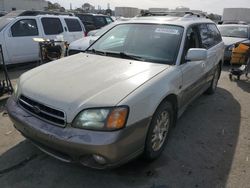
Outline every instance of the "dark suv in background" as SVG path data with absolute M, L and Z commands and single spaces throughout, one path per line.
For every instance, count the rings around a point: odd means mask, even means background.
M 113 22 L 113 20 L 110 16 L 99 14 L 82 13 L 78 13 L 74 15 L 78 17 L 79 17 L 82 22 L 84 25 L 86 29 L 87 34 L 89 31 L 99 29 Z

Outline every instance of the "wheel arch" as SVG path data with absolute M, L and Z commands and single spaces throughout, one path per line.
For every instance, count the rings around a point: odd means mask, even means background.
M 178 96 L 176 94 L 170 93 L 172 94 L 169 94 L 164 98 L 163 99 L 158 105 L 155 110 L 154 113 L 155 113 L 158 108 L 162 103 L 167 102 L 171 103 L 172 107 L 173 105 L 174 113 L 174 126 L 175 126 L 178 115 Z

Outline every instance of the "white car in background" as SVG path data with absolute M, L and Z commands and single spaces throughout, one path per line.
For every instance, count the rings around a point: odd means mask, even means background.
M 93 30 L 88 33 L 88 36 L 75 41 L 70 44 L 68 50 L 68 55 L 74 55 L 81 52 L 85 52 L 87 48 L 101 36 L 116 25 L 120 23 L 121 22 L 116 21 L 98 30 Z
M 7 15 L 0 18 L 0 44 L 2 45 L 4 58 L 6 64 L 14 64 L 27 62 L 31 62 L 39 60 L 39 43 L 34 41 L 34 38 L 56 39 L 59 36 L 69 43 L 73 41 L 77 40 L 85 36 L 85 29 L 82 23 L 78 17 L 71 16 L 65 15 L 46 15 L 26 16 L 22 16 L 11 13 L 10 15 Z
M 229 61 L 231 60 L 232 50 L 237 43 L 245 42 L 249 41 L 250 37 L 250 27 L 249 25 L 237 24 L 226 24 L 224 25 L 218 25 L 218 29 L 219 29 L 222 36 L 223 41 L 225 45 L 224 59 L 225 61 Z

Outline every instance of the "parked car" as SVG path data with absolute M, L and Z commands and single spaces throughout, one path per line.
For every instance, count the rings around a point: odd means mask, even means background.
M 99 29 L 113 22 L 113 20 L 110 16 L 99 14 L 83 13 L 79 13 L 74 15 L 78 16 L 84 25 L 86 29 L 86 35 L 89 31 Z
M 129 161 L 139 155 L 143 154 L 145 158 L 151 160 L 159 157 L 165 147 L 170 131 L 174 126 L 176 121 L 192 101 L 204 92 L 211 94 L 215 92 L 220 75 L 224 49 L 224 44 L 215 23 L 208 19 L 196 17 L 189 14 L 183 17 L 144 17 L 121 23 L 114 27 L 92 44 L 86 53 L 80 53 L 36 68 L 23 74 L 19 80 L 13 96 L 7 101 L 7 108 L 9 115 L 17 129 L 43 151 L 52 156 L 67 162 L 79 162 L 84 165 L 96 168 L 108 168 L 118 166 Z
M 5 11 L 0 11 L 0 17 L 1 17 L 7 14 L 7 12 Z
M 120 23 L 121 22 L 114 22 L 102 28 L 97 30 L 93 30 L 89 32 L 87 37 L 82 38 L 71 43 L 68 48 L 68 55 L 74 55 L 81 52 L 85 52 L 86 49 L 101 36 L 116 25 Z
M 250 38 L 250 27 L 249 25 L 235 24 L 227 24 L 223 25 L 219 25 L 218 28 L 219 29 L 222 36 L 223 40 L 225 44 L 225 50 L 224 59 L 225 61 L 229 61 L 231 60 L 232 52 L 233 49 L 237 43 L 247 42 Z
M 63 36 L 59 38 L 62 38 L 69 43 L 83 37 L 85 32 L 85 28 L 78 17 L 57 15 L 48 15 L 26 16 L 17 16 L 13 13 L 9 14 L 0 18 L 0 43 L 2 44 L 4 57 L 7 64 L 13 64 L 26 62 L 30 62 L 39 60 L 39 44 L 32 39 L 36 38 L 56 39 L 57 36 Z

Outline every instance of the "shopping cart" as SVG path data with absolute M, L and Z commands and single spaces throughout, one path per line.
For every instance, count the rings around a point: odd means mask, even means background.
M 233 76 L 237 77 L 238 80 L 240 80 L 240 77 L 245 74 L 246 77 L 248 77 L 249 68 L 250 64 L 250 44 L 242 43 L 241 43 L 234 48 L 232 52 L 231 62 L 230 62 L 232 67 L 230 70 L 230 72 L 229 77 L 231 81 L 233 78 Z M 242 66 L 236 68 L 234 67 L 238 65 L 238 66 L 240 65 Z

